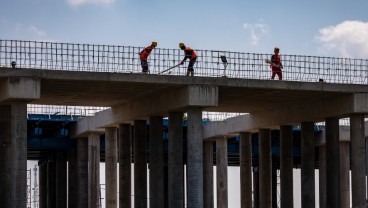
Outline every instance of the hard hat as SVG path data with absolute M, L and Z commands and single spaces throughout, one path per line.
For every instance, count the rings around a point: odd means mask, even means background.
M 181 47 L 185 47 L 185 44 L 181 42 L 179 44 L 180 49 Z
M 276 48 L 275 46 L 274 51 L 279 51 L 280 50 L 277 46 Z
M 16 63 L 17 62 L 13 61 L 12 60 L 11 65 L 16 65 Z
M 152 44 L 155 48 L 157 45 L 157 41 L 153 41 Z

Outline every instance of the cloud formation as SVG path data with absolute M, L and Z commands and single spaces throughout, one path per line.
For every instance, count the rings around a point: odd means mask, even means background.
M 74 7 L 76 7 L 87 4 L 104 5 L 109 5 L 115 2 L 115 0 L 66 0 L 66 2 L 70 5 Z
M 262 37 L 263 36 L 268 32 L 268 25 L 263 22 L 264 21 L 260 21 L 253 24 L 247 23 L 245 23 L 243 24 L 243 28 L 246 30 L 250 33 L 250 37 L 249 38 L 252 45 L 257 45 L 259 41 Z
M 340 56 L 352 58 L 359 58 L 368 59 L 368 22 L 356 21 L 345 21 L 334 26 L 331 26 L 323 28 L 319 30 L 319 35 L 315 38 L 322 43 L 321 51 L 325 54 L 331 56 Z

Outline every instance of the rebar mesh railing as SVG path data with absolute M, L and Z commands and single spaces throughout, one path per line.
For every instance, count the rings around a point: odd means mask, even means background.
M 94 116 L 96 112 L 102 111 L 109 108 L 105 107 L 101 107 L 81 106 L 74 106 L 54 105 L 42 105 L 28 104 L 27 107 L 27 113 L 30 114 L 35 114 L 56 115 L 65 115 L 80 116 L 84 117 L 85 116 Z
M 141 67 L 138 53 L 144 48 L 142 47 L 103 45 L 63 43 L 10 40 L 0 40 L 0 66 L 9 65 L 12 61 L 16 61 L 18 68 L 29 68 L 55 70 L 80 71 L 127 73 L 137 73 L 141 72 Z M 368 84 L 368 59 L 358 59 L 327 57 L 292 55 L 281 55 L 283 66 L 283 74 L 284 80 L 295 81 L 315 82 L 321 80 L 331 83 Z M 195 76 L 216 77 L 226 76 L 232 78 L 261 79 L 270 79 L 271 73 L 269 65 L 264 61 L 270 58 L 271 54 L 264 54 L 237 52 L 202 50 L 195 50 L 198 57 L 195 66 Z M 170 49 L 156 48 L 148 58 L 150 74 L 157 74 L 179 63 L 184 57 L 184 53 L 179 49 Z M 185 75 L 187 65 L 182 65 L 175 68 L 164 74 L 179 75 Z M 227 62 L 226 67 L 220 56 L 225 56 Z

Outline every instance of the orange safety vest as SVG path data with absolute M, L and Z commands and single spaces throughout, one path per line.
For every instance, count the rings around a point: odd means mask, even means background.
M 153 46 L 149 46 L 144 49 L 139 53 L 140 57 L 140 59 L 146 60 L 151 52 L 153 48 L 151 47 Z
M 185 57 L 190 59 L 193 60 L 191 59 L 196 59 L 197 57 L 197 56 L 194 50 L 189 47 L 187 47 L 184 49 L 185 55 Z

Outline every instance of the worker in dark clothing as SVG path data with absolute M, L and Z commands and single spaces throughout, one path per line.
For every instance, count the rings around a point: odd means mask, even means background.
M 154 40 L 150 46 L 148 46 L 139 53 L 141 62 L 142 70 L 143 73 L 147 73 L 149 71 L 148 67 L 148 63 L 147 61 L 148 57 L 153 49 L 157 46 L 157 42 L 155 41 Z
M 197 57 L 197 56 L 194 50 L 188 47 L 186 47 L 184 43 L 179 43 L 179 45 L 180 49 L 184 50 L 185 54 L 185 56 L 183 60 L 182 60 L 180 64 L 182 65 L 187 60 L 185 59 L 189 59 L 189 66 L 188 64 L 187 72 L 186 76 L 190 76 L 189 75 L 193 76 L 194 74 L 194 69 L 193 67 L 196 61 Z
M 281 61 L 281 58 L 279 54 L 279 48 L 277 47 L 274 48 L 274 53 L 271 57 L 270 64 L 270 66 L 272 70 L 272 74 L 271 79 L 274 79 L 276 74 L 278 75 L 280 81 L 281 79 L 282 81 L 282 73 L 281 69 L 283 68 Z

